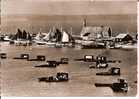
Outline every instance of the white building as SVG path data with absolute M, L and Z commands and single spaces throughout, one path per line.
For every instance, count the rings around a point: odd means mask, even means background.
M 112 35 L 112 31 L 110 27 L 106 26 L 94 26 L 96 27 L 90 26 L 86 26 L 86 21 L 84 21 L 82 30 L 81 31 L 80 35 L 83 39 L 84 40 L 91 40 L 102 39 L 102 38 L 106 39 L 111 37 Z

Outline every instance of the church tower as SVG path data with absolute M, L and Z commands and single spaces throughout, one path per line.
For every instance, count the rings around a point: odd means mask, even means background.
M 86 19 L 84 19 L 83 22 L 83 27 L 86 27 L 87 25 Z

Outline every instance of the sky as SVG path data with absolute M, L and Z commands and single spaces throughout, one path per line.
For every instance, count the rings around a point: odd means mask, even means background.
M 137 5 L 136 0 L 2 0 L 1 5 L 2 15 L 11 15 L 28 14 L 45 15 L 96 15 L 101 14 L 105 15 L 110 14 L 136 14 L 137 10 L 136 3 Z

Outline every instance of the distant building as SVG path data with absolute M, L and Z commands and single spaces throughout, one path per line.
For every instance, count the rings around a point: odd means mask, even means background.
M 120 34 L 115 37 L 115 41 L 118 42 L 125 42 L 125 43 L 133 40 L 133 37 L 128 34 L 124 33 L 122 34 Z
M 86 24 L 86 20 L 84 20 L 83 25 L 83 27 L 80 34 L 84 41 L 85 40 L 90 40 L 103 39 L 107 39 L 111 37 L 112 35 L 112 29 L 110 27 L 106 26 L 94 26 L 96 27 L 88 26 Z

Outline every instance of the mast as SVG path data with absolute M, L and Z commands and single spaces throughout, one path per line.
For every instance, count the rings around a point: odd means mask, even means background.
M 40 28 L 39 32 L 41 35 L 42 31 L 42 28 Z
M 55 26 L 53 26 L 53 29 L 52 31 L 54 34 L 55 30 Z
M 72 26 L 70 29 L 70 33 L 72 36 L 73 31 L 72 33 Z
M 43 39 L 47 41 L 51 40 L 50 39 L 51 27 L 48 33 L 47 33 Z
M 51 33 L 51 27 L 49 31 L 48 33 Z
M 63 32 L 63 29 L 61 25 L 60 31 Z

